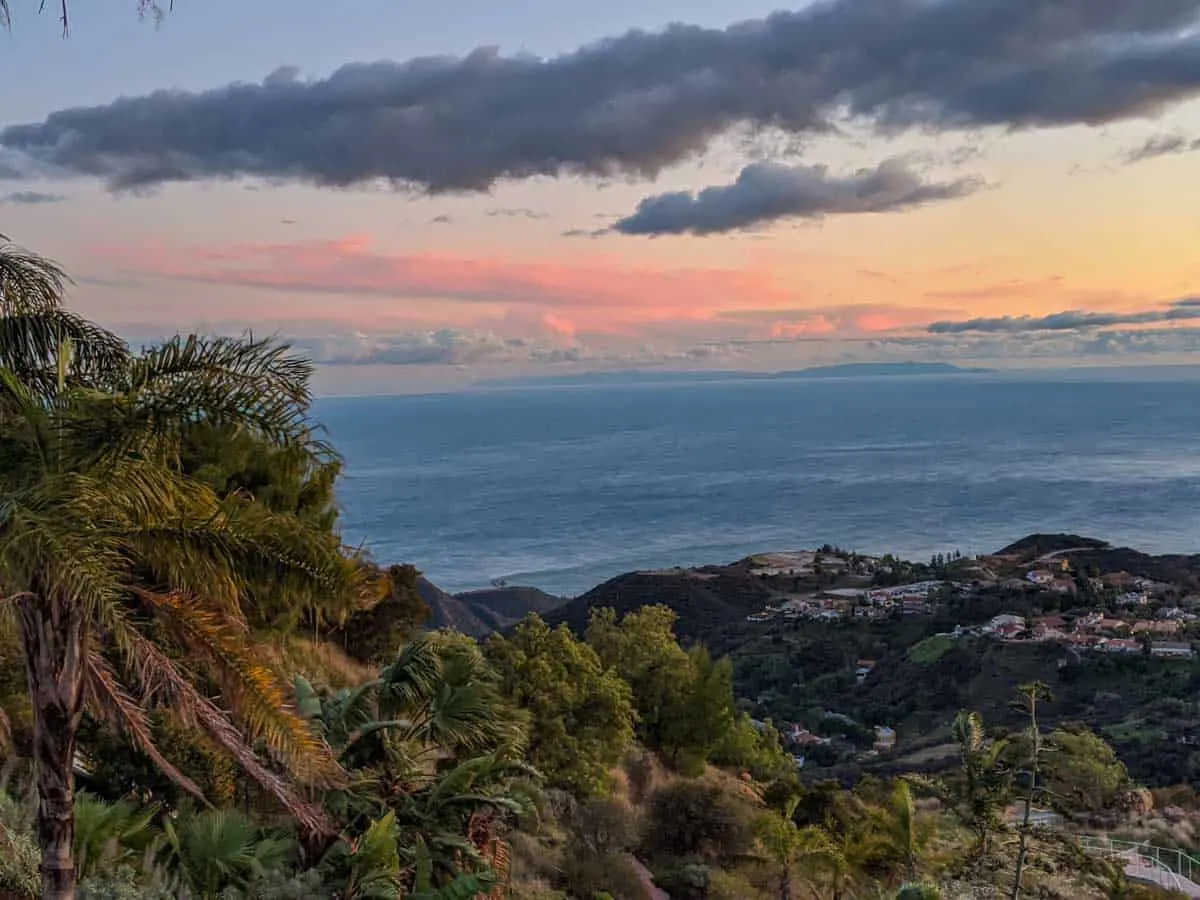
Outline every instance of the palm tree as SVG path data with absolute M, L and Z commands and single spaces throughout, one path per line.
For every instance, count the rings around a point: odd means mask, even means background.
M 958 746 L 960 761 L 960 774 L 955 795 L 955 810 L 960 819 L 974 835 L 976 853 L 985 854 L 990 849 L 990 836 L 1002 827 L 1001 815 L 1009 794 L 1009 778 L 1000 761 L 1006 744 L 1000 739 L 988 741 L 981 716 L 975 712 L 960 712 L 951 725 L 951 737 Z
M 460 760 L 505 748 L 523 746 L 525 738 L 521 717 L 502 699 L 498 675 L 485 659 L 477 643 L 460 635 L 434 632 L 417 636 L 373 679 L 323 698 L 306 679 L 296 677 L 294 686 L 298 707 L 314 721 L 345 767 L 360 771 L 373 770 L 380 776 L 411 783 L 429 775 L 440 758 Z M 381 787 L 376 796 L 389 796 L 396 784 Z
M 905 881 L 911 883 L 917 881 L 917 869 L 935 832 L 934 824 L 921 818 L 916 811 L 910 785 L 905 779 L 898 779 L 891 797 L 890 808 L 879 815 L 879 834 L 893 859 L 897 859 L 903 868 Z
M 502 874 L 507 849 L 496 833 L 506 820 L 531 816 L 536 810 L 533 787 L 538 774 L 517 759 L 525 738 L 521 720 L 500 695 L 498 676 L 481 653 L 477 643 L 460 635 L 436 632 L 415 637 L 373 680 L 323 697 L 305 678 L 294 679 L 298 709 L 316 723 L 350 775 L 348 788 L 326 794 L 331 807 L 348 819 L 371 823 L 361 840 L 383 821 L 395 821 L 410 840 L 401 852 L 413 870 L 425 853 L 434 871 L 444 880 L 465 872 Z
M 802 858 L 824 858 L 835 853 L 832 842 L 823 831 L 812 826 L 803 829 L 796 825 L 793 819 L 797 801 L 794 797 L 788 804 L 784 814 L 772 813 L 760 820 L 757 828 L 759 845 L 764 855 L 779 868 L 778 900 L 792 900 L 792 885 L 795 867 Z
M 311 369 L 274 342 L 180 337 L 135 356 L 117 352 L 111 335 L 63 312 L 54 304 L 63 279 L 55 266 L 5 248 L 0 268 L 0 613 L 16 617 L 32 707 L 43 897 L 73 897 L 74 764 L 78 729 L 85 708 L 121 726 L 132 742 L 191 794 L 201 792 L 156 749 L 146 708 L 159 707 L 207 733 L 312 833 L 330 830 L 321 810 L 303 801 L 276 768 L 321 781 L 336 777 L 336 764 L 290 704 L 280 680 L 251 651 L 240 603 L 247 589 L 246 573 L 268 566 L 290 580 L 332 593 L 352 590 L 356 569 L 311 521 L 267 510 L 244 493 L 224 495 L 180 470 L 180 448 L 191 428 L 234 427 L 254 434 L 268 446 L 302 445 L 312 440 L 307 383 Z M 271 749 L 277 768 L 251 749 L 255 742 Z M 210 686 L 223 698 L 225 710 L 208 698 Z

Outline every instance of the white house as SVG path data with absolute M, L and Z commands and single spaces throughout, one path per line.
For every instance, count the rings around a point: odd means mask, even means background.
M 1186 642 L 1173 642 L 1164 641 L 1151 643 L 1151 654 L 1155 656 L 1173 658 L 1191 658 L 1194 654 L 1191 644 Z

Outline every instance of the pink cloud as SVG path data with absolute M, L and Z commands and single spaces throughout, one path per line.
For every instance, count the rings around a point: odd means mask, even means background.
M 802 309 L 750 309 L 726 311 L 719 316 L 723 321 L 749 323 L 753 335 L 783 340 L 831 334 L 857 335 L 921 329 L 931 321 L 952 312 L 945 309 L 916 306 L 912 307 L 889 303 L 865 303 Z
M 430 300 L 544 308 L 558 331 L 569 332 L 580 326 L 573 315 L 562 319 L 564 312 L 618 314 L 625 319 L 705 315 L 730 306 L 780 304 L 795 298 L 770 272 L 706 267 L 659 269 L 595 260 L 564 262 L 544 260 L 525 261 L 433 254 L 393 254 L 374 249 L 369 238 L 353 236 L 337 240 L 191 247 L 99 247 L 96 252 L 131 272 L 171 279 L 299 293 L 369 296 L 383 300 Z
M 770 332 L 770 338 L 786 340 L 798 338 L 832 334 L 838 327 L 836 323 L 823 315 L 818 315 L 798 321 L 782 321 L 773 323 Z

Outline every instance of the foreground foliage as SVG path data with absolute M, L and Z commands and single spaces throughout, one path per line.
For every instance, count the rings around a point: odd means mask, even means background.
M 1088 859 L 1071 839 L 1009 820 L 1013 801 L 1040 802 L 1081 822 L 1127 819 L 1133 786 L 1110 746 L 1083 727 L 1064 726 L 1044 735 L 1034 714 L 1021 734 L 990 731 L 976 713 L 962 712 L 947 727 L 958 765 L 939 777 L 863 778 L 854 786 L 803 783 L 777 729 L 738 708 L 729 661 L 677 640 L 675 613 L 654 604 L 622 616 L 596 608 L 583 636 L 532 617 L 483 645 L 454 631 L 421 632 L 426 614 L 411 565 L 380 570 L 341 544 L 333 492 L 340 464 L 309 418 L 308 366 L 273 342 L 179 337 L 138 353 L 60 305 L 66 276 L 45 260 L 0 243 L 0 809 L 0 892 L 23 898 L 351 898 L 637 900 L 662 887 L 678 900 L 906 897 L 970 896 L 1134 896 L 1119 867 Z M 1193 793 L 1172 800 L 1200 808 Z

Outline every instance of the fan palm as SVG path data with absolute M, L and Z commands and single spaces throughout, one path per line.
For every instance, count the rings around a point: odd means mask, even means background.
M 177 883 L 176 893 L 205 900 L 218 897 L 228 887 L 244 889 L 252 882 L 286 866 L 294 852 L 293 843 L 285 836 L 263 832 L 239 811 L 228 809 L 212 809 L 197 813 L 184 814 L 176 823 L 169 820 L 164 824 L 165 843 L 164 864 Z
M 78 729 L 85 707 L 119 725 L 135 744 L 187 790 L 200 791 L 155 748 L 146 709 L 157 705 L 206 732 L 311 832 L 328 829 L 319 810 L 299 797 L 286 779 L 252 750 L 254 742 L 267 747 L 286 770 L 312 778 L 333 776 L 336 767 L 308 726 L 292 709 L 283 686 L 250 649 L 240 602 L 247 590 L 247 573 L 269 568 L 292 582 L 303 580 L 315 591 L 344 592 L 353 588 L 356 569 L 316 525 L 297 516 L 272 512 L 245 494 L 222 494 L 180 470 L 180 446 L 191 428 L 234 428 L 254 434 L 269 447 L 311 443 L 307 383 L 311 368 L 271 341 L 177 338 L 135 356 L 110 350 L 111 336 L 91 326 L 65 334 L 71 319 L 53 304 L 63 282 L 56 268 L 6 250 L 0 272 L 0 597 L 0 611 L 16 617 L 32 708 L 44 898 L 72 897 L 75 879 L 72 852 L 74 797 L 73 765 Z M 209 688 L 220 694 L 224 709 L 209 699 Z
M 474 642 L 457 634 L 433 633 L 415 637 L 373 680 L 323 697 L 305 678 L 294 679 L 298 710 L 317 724 L 351 775 L 350 789 L 326 794 L 332 808 L 359 822 L 375 820 L 368 833 L 382 822 L 396 822 L 407 836 L 416 835 L 440 879 L 452 879 L 455 872 L 501 873 L 505 849 L 495 833 L 506 819 L 527 817 L 537 812 L 533 786 L 538 774 L 514 757 L 525 741 L 522 723 L 498 692 L 498 678 Z M 402 851 L 410 869 L 417 867 L 416 846 L 410 843 Z

